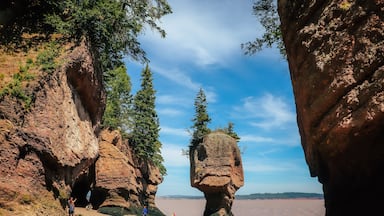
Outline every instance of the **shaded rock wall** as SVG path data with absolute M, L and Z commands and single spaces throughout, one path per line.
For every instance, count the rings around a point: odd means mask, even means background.
M 279 0 L 278 5 L 282 26 L 283 39 L 286 46 L 287 54 L 296 103 L 298 123 L 303 147 L 312 177 L 316 176 L 323 185 L 327 215 L 371 215 L 376 211 L 381 211 L 380 205 L 384 200 L 383 196 L 384 190 L 383 180 L 384 160 L 384 21 L 384 1 L 380 0 L 368 1 L 325 1 L 321 0 L 309 1 L 297 1 Z
M 158 169 L 152 165 L 142 162 L 134 156 L 126 140 L 122 139 L 120 133 L 116 131 L 103 130 L 100 135 L 100 156 L 96 163 L 96 172 L 95 187 L 94 191 L 99 197 L 95 204 L 100 207 L 107 206 L 117 206 L 127 208 L 131 206 L 141 207 L 145 204 L 155 209 L 155 195 L 157 191 L 157 187 L 163 180 L 161 175 Z
M 216 213 L 219 215 L 232 215 L 231 209 L 233 201 L 235 197 L 235 193 L 244 183 L 244 179 L 243 170 L 240 152 L 235 139 L 226 134 L 219 132 L 213 132 L 204 137 L 203 142 L 190 151 L 190 173 L 191 185 L 203 192 L 207 201 L 204 213 L 204 216 L 207 216 Z
M 65 62 L 52 75 L 40 74 L 38 81 L 29 83 L 26 87 L 33 95 L 33 103 L 29 110 L 25 110 L 20 102 L 13 97 L 5 96 L 0 102 L 0 164 L 0 205 L 5 212 L 10 211 L 17 215 L 57 215 L 62 209 L 59 204 L 65 205 L 65 200 L 69 194 L 74 181 L 93 164 L 97 157 L 99 149 L 97 133 L 105 105 L 105 94 L 102 86 L 101 75 L 86 44 L 82 42 L 80 46 L 67 50 L 60 61 Z

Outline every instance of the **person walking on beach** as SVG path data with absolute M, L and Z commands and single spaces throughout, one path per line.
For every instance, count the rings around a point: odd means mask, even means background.
M 73 197 L 70 197 L 69 201 L 68 199 L 69 212 L 69 216 L 74 216 L 74 212 L 76 199 L 73 199 Z
M 148 214 L 148 209 L 146 205 L 145 204 L 142 212 L 142 216 L 147 216 Z

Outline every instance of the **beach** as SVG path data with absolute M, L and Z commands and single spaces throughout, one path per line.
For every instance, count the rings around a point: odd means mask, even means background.
M 266 200 L 258 199 L 255 200 L 234 200 L 232 211 L 235 216 L 246 216 L 250 215 L 265 216 L 325 216 L 324 199 L 264 199 Z M 165 215 L 170 216 L 174 213 L 178 216 L 202 216 L 206 201 L 203 199 L 184 199 L 162 198 L 156 198 L 156 205 Z

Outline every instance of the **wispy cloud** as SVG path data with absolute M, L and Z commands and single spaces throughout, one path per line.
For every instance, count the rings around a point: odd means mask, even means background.
M 178 109 L 168 108 L 165 108 L 161 109 L 157 109 L 157 113 L 160 115 L 171 117 L 175 117 L 184 115 L 184 112 Z
M 152 66 L 152 71 L 168 79 L 173 82 L 190 90 L 192 90 L 194 95 L 198 92 L 201 87 L 204 91 L 208 101 L 212 103 L 216 102 L 217 98 L 217 94 L 215 92 L 214 88 L 210 86 L 203 86 L 203 84 L 193 81 L 193 79 L 186 73 L 176 68 L 170 69 L 166 69 L 156 66 Z M 181 98 L 176 99 L 169 96 L 164 98 L 159 98 L 160 102 L 171 102 L 171 99 L 173 103 L 179 101 L 180 103 Z
M 192 61 L 195 65 L 204 67 L 208 65 L 219 64 L 225 64 L 235 52 L 241 54 L 240 44 L 254 39 L 258 31 L 258 23 L 252 13 L 251 2 L 236 2 L 236 4 L 247 5 L 242 8 L 247 8 L 249 11 L 239 10 L 240 7 L 231 7 L 232 1 L 198 1 L 176 0 L 170 0 L 174 13 L 163 18 L 161 25 L 167 33 L 166 39 L 162 39 L 156 34 L 148 33 L 142 38 L 147 46 L 160 46 L 156 49 L 162 52 L 157 55 L 167 61 Z
M 297 171 L 303 169 L 294 163 L 288 162 L 281 163 L 281 161 L 255 161 L 253 162 L 243 163 L 243 168 L 245 172 L 251 172 L 255 173 L 266 172 L 284 172 Z
M 170 167 L 189 167 L 189 159 L 184 155 L 182 155 L 182 149 L 180 146 L 172 144 L 163 144 L 162 150 L 161 150 L 163 158 L 164 158 L 164 163 L 167 168 Z
M 254 135 L 240 135 L 240 142 L 243 143 L 252 143 L 259 144 L 265 146 L 284 146 L 289 147 L 300 146 L 300 140 L 299 135 L 293 134 L 295 135 L 280 135 L 277 133 L 278 134 L 276 138 Z
M 152 71 L 176 83 L 189 89 L 197 91 L 201 86 L 201 84 L 197 83 L 192 80 L 190 76 L 178 69 L 172 68 L 174 69 L 166 69 L 158 67 L 152 65 Z
M 249 120 L 251 125 L 257 127 L 264 129 L 278 128 L 282 128 L 289 124 L 295 123 L 295 118 L 296 114 L 291 109 L 288 103 L 285 102 L 283 98 L 275 96 L 268 93 L 259 98 L 252 97 L 248 97 L 243 100 L 243 104 L 239 107 L 235 107 L 236 116 L 240 118 L 244 118 Z
M 190 136 L 187 131 L 186 129 L 174 128 L 169 127 L 165 126 L 162 126 L 160 132 L 160 133 L 165 134 L 179 136 L 184 137 L 188 137 Z
M 159 95 L 156 97 L 156 101 L 158 104 L 169 105 L 188 105 L 188 106 L 193 103 L 189 99 L 182 97 L 175 96 L 174 94 L 172 95 Z
M 268 137 L 259 136 L 253 135 L 240 135 L 240 141 L 244 142 L 248 142 L 263 143 L 271 143 L 276 142 L 276 140 L 272 138 Z

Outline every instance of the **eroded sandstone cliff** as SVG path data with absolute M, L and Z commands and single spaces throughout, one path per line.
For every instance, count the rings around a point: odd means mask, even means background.
M 97 158 L 99 150 L 97 134 L 105 104 L 105 94 L 102 86 L 101 73 L 97 68 L 88 46 L 85 42 L 79 46 L 66 49 L 59 59 L 63 62 L 52 74 L 46 74 L 41 71 L 35 73 L 35 79 L 27 83 L 24 87 L 32 99 L 31 105 L 27 109 L 21 101 L 12 95 L 4 95 L 0 101 L 0 140 L 1 144 L 0 157 L 0 206 L 7 216 L 10 211 L 14 215 L 56 215 L 64 214 L 63 209 L 60 205 L 65 206 L 65 199 L 71 191 L 71 187 L 76 179 L 82 172 L 87 171 Z M 16 56 L 21 54 L 12 54 Z
M 57 66 L 52 72 L 43 71 L 37 63 L 37 52 L 41 53 L 44 46 L 39 45 L 26 50 L 14 50 L 9 53 L 4 52 L 0 57 L 0 67 L 2 75 L 0 81 L 0 125 L 0 215 L 26 215 L 30 216 L 53 215 L 65 215 L 66 202 L 70 195 L 77 199 L 76 205 L 84 207 L 87 203 L 85 198 L 88 190 L 92 189 L 91 202 L 95 208 L 108 206 L 127 208 L 134 207 L 140 209 L 144 204 L 154 209 L 157 187 L 162 181 L 162 176 L 156 167 L 137 158 L 128 144 L 117 131 L 101 130 L 100 125 L 105 106 L 105 94 L 101 74 L 89 45 L 84 42 L 78 45 L 69 44 L 63 45 L 60 55 L 56 58 Z M 21 80 L 20 90 L 9 84 Z M 28 76 L 34 78 L 16 80 L 15 76 Z M 13 90 L 5 91 L 6 88 L 13 88 Z
M 316 176 L 323 185 L 327 215 L 372 215 L 377 211 L 382 211 L 380 207 L 384 200 L 383 196 L 384 190 L 383 180 L 384 158 L 384 15 L 384 1 L 380 0 L 370 1 L 356 1 L 340 0 L 326 1 L 321 0 L 311 1 L 297 1 L 279 0 L 279 14 L 281 18 L 283 38 L 286 48 L 296 104 L 299 128 L 307 162 L 312 176 Z
M 127 208 L 132 206 L 141 208 L 144 205 L 148 205 L 149 207 L 156 208 L 155 201 L 155 196 L 157 191 L 157 187 L 163 180 L 158 168 L 148 163 L 142 161 L 135 156 L 128 144 L 126 139 L 122 139 L 120 133 L 116 131 L 102 130 L 100 137 L 100 156 L 97 161 L 95 166 L 96 170 L 96 175 L 94 189 L 95 194 L 99 194 L 98 198 L 95 202 L 96 206 L 117 206 Z
M 191 185 L 203 192 L 207 202 L 205 207 L 204 216 L 215 214 L 222 216 L 233 215 L 231 211 L 233 201 L 235 197 L 235 193 L 244 183 L 244 179 L 241 155 L 236 140 L 225 133 L 218 132 L 214 132 L 205 136 L 202 143 L 190 151 L 190 171 Z

